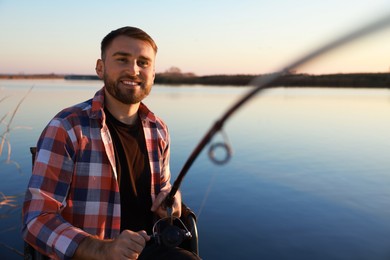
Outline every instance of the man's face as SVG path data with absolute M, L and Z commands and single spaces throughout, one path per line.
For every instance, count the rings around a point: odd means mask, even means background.
M 98 76 L 102 79 L 109 94 L 122 103 L 127 104 L 135 104 L 141 102 L 150 93 L 155 77 L 155 53 L 152 47 L 149 43 L 136 39 L 125 36 L 119 36 L 113 40 L 106 50 L 104 60 L 98 60 L 97 67 Z

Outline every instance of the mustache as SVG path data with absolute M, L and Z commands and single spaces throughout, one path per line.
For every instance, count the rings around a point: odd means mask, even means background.
M 138 73 L 138 75 L 131 75 L 126 73 L 126 74 L 121 75 L 120 79 L 123 80 L 128 80 L 141 81 L 143 80 Z
M 143 84 L 144 82 L 144 81 L 141 77 L 132 75 L 126 75 L 128 76 L 124 76 L 120 77 L 118 81 L 130 81 L 137 82 L 139 84 Z

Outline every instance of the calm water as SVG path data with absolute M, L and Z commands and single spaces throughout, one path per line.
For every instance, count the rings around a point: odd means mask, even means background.
M 390 259 L 390 90 L 349 89 L 279 88 L 269 91 L 254 99 L 226 123 L 224 130 L 234 150 L 233 157 L 228 164 L 221 166 L 213 165 L 204 151 L 191 168 L 182 185 L 184 201 L 199 215 L 200 251 L 203 259 Z M 30 173 L 31 162 L 29 147 L 34 145 L 41 131 L 54 114 L 62 108 L 89 99 L 102 84 L 97 81 L 48 81 L 0 81 L 0 97 L 9 96 L 0 105 L 0 116 L 14 109 L 15 105 L 30 87 L 35 86 L 16 114 L 10 138 L 12 145 L 12 159 L 20 165 L 20 170 L 13 164 L 0 164 L 1 183 L 0 191 L 6 195 L 15 195 L 14 207 L 4 206 L 0 208 L 0 259 L 23 259 L 3 245 L 22 251 L 23 243 L 20 236 L 20 206 Z M 172 142 L 171 166 L 174 179 L 197 143 L 218 117 L 247 90 L 247 88 L 181 87 L 155 86 L 151 96 L 146 101 L 147 105 L 166 121 L 170 127 Z M 216 141 L 222 140 L 221 136 L 216 136 Z M 6 158 L 3 153 L 1 160 Z

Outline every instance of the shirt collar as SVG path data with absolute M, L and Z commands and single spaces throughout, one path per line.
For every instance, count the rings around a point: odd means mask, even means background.
M 91 117 L 91 118 L 104 120 L 105 117 L 103 112 L 104 108 L 104 87 L 101 88 L 101 89 L 96 92 L 92 100 Z M 141 120 L 145 120 L 153 122 L 156 122 L 156 118 L 153 112 L 151 112 L 147 106 L 145 104 L 141 102 L 138 112 L 140 116 Z

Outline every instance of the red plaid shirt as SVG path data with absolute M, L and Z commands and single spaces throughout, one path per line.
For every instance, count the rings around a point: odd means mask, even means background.
M 117 237 L 120 231 L 120 198 L 116 172 L 114 150 L 109 131 L 105 123 L 105 115 L 103 111 L 104 101 L 104 90 L 100 89 L 95 95 L 93 99 L 63 110 L 53 118 L 43 132 L 38 142 L 36 159 L 31 178 L 29 183 L 23 208 L 23 236 L 26 241 L 40 251 L 44 252 L 54 258 L 65 259 L 72 257 L 80 242 L 87 236 L 95 235 L 102 239 Z M 170 190 L 170 176 L 169 161 L 170 151 L 168 130 L 164 122 L 153 114 L 142 102 L 138 111 L 143 125 L 151 172 L 151 194 L 153 201 L 160 190 Z

